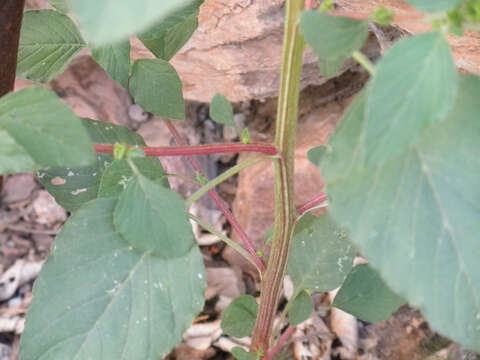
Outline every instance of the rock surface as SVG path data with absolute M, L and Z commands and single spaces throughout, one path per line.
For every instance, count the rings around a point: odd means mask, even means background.
M 199 15 L 199 27 L 192 38 L 176 56 L 172 59 L 172 63 L 178 72 L 183 82 L 185 99 L 209 103 L 216 93 L 223 93 L 232 103 L 253 99 L 263 99 L 276 96 L 278 89 L 280 70 L 283 34 L 284 0 L 205 0 Z M 301 83 L 302 89 L 310 85 L 321 85 L 327 80 L 319 74 L 316 58 L 311 51 L 306 51 L 304 58 L 304 67 Z M 133 49 L 132 54 L 133 59 L 152 56 L 136 38 L 132 44 Z M 376 54 L 377 49 L 376 41 L 369 41 L 365 50 L 368 55 Z M 353 61 L 349 61 L 341 72 L 357 67 Z
M 215 93 L 220 92 L 234 102 L 252 99 L 262 99 L 275 96 L 277 91 L 279 78 L 283 22 L 283 0 L 235 0 L 205 0 L 199 16 L 200 26 L 193 37 L 172 61 L 184 83 L 184 94 L 187 99 L 196 101 L 209 102 Z M 458 67 L 464 71 L 480 73 L 480 33 L 468 32 L 464 38 L 450 37 Z M 356 12 L 369 13 L 379 6 L 383 6 L 394 9 L 398 14 L 415 16 L 415 11 L 402 0 L 337 0 L 337 4 L 343 9 Z M 315 56 L 308 50 L 303 60 L 305 64 L 302 80 L 302 88 L 313 84 L 320 85 L 326 81 L 318 72 Z M 418 17 L 414 20 L 404 21 L 395 25 L 411 34 L 428 30 L 428 26 Z M 134 45 L 133 58 L 151 56 L 137 40 Z M 371 56 L 373 50 L 371 42 L 364 51 Z M 350 68 L 355 64 L 348 62 L 343 70 Z

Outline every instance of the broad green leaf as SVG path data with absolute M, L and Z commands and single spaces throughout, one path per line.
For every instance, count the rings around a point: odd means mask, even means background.
M 75 25 L 69 17 L 58 12 L 50 10 L 36 10 L 25 12 L 22 23 L 19 45 L 18 59 L 17 64 L 17 75 L 37 82 L 46 83 L 61 74 L 65 69 L 73 57 L 86 45 Z
M 318 63 L 319 67 L 321 70 L 324 77 L 328 78 L 332 77 L 338 73 L 342 67 L 345 60 L 345 59 L 341 58 L 333 59 L 326 59 L 318 58 Z
M 248 352 L 242 348 L 240 347 L 234 347 L 231 352 L 235 359 L 238 360 L 257 360 L 258 358 L 256 355 Z
M 34 300 L 27 314 L 26 327 L 21 339 L 20 356 L 23 360 L 48 360 L 71 359 L 81 360 L 100 359 L 104 360 L 161 359 L 176 345 L 181 341 L 182 334 L 201 310 L 204 302 L 205 278 L 204 267 L 198 247 L 194 247 L 182 257 L 167 259 L 156 257 L 150 253 L 136 250 L 118 233 L 113 224 L 112 214 L 116 204 L 115 199 L 97 199 L 86 204 L 67 221 L 57 239 L 52 253 L 43 267 L 34 287 Z
M 329 210 L 334 218 L 349 231 L 352 240 L 390 287 L 413 306 L 420 308 L 432 327 L 437 331 L 473 350 L 480 352 L 480 271 L 478 234 L 480 230 L 480 185 L 478 166 L 480 155 L 480 131 L 478 95 L 480 91 L 480 78 L 461 74 L 459 91 L 455 105 L 447 119 L 428 128 L 419 139 L 395 159 L 374 168 L 367 168 L 364 135 L 366 126 L 362 110 L 362 98 L 356 101 L 352 109 L 342 121 L 340 127 L 330 141 L 331 151 L 326 152 L 320 162 L 330 198 Z
M 38 167 L 34 160 L 32 158 L 22 146 L 16 143 L 15 139 L 11 137 L 7 131 L 0 129 L 0 174 L 12 173 L 29 172 Z
M 244 295 L 238 297 L 233 300 L 223 313 L 221 323 L 221 328 L 225 334 L 241 338 L 250 335 L 254 328 L 258 309 L 258 305 L 255 299 L 249 295 Z
M 436 122 L 444 119 L 452 108 L 457 90 L 458 77 L 450 48 L 443 35 L 436 32 L 431 32 L 406 39 L 398 42 L 378 63 L 376 73 L 371 82 L 366 107 L 366 151 L 367 163 L 371 165 L 380 164 L 402 153 L 408 146 L 416 141 L 427 127 Z
M 134 167 L 134 176 L 129 180 L 125 190 L 120 196 L 114 215 L 114 222 L 118 230 L 133 247 L 163 258 L 173 258 L 182 256 L 189 251 L 195 242 L 184 202 L 178 194 L 151 180 L 140 173 L 138 169 Z
M 146 31 L 137 36 L 147 48 L 157 57 L 169 61 L 183 46 L 190 38 L 198 26 L 198 18 L 199 8 L 204 0 L 190 0 L 187 4 L 173 13 L 168 17 L 155 24 Z
M 67 13 L 71 11 L 71 9 L 72 3 L 71 5 L 72 0 L 48 0 L 49 3 L 59 11 L 66 14 Z
M 353 268 L 335 297 L 333 306 L 351 314 L 364 321 L 373 323 L 388 319 L 399 307 L 405 304 L 405 300 L 397 295 L 388 287 L 376 271 L 367 264 L 361 264 Z
M 179 120 L 183 120 L 185 116 L 184 103 L 182 89 L 182 83 L 175 70 L 168 62 L 160 59 L 143 59 L 135 61 L 132 68 L 132 73 L 129 86 L 136 103 L 142 107 L 143 109 L 156 115 Z
M 119 83 L 124 87 L 127 88 L 130 68 L 130 42 L 127 40 L 111 45 L 104 45 L 104 46 L 92 49 L 92 56 L 105 70 L 111 78 Z
M 216 94 L 213 98 L 211 102 L 209 110 L 210 118 L 214 121 L 221 124 L 233 127 L 235 127 L 233 108 L 231 104 L 226 97 L 221 94 Z
M 302 34 L 307 42 L 319 58 L 319 65 L 325 76 L 332 76 L 340 69 L 344 62 L 351 56 L 353 52 L 358 50 L 362 47 L 366 40 L 368 35 L 368 22 L 342 17 L 330 15 L 316 11 L 305 11 L 301 14 L 300 29 Z
M 0 135 L 2 142 L 0 149 L 0 173 L 10 173 L 20 171 L 33 171 L 40 168 L 45 168 L 53 166 L 84 166 L 94 163 L 95 159 L 92 144 L 80 120 L 71 111 L 52 91 L 38 87 L 31 87 L 6 95 L 0 99 Z
M 312 312 L 314 307 L 313 302 L 311 296 L 308 292 L 304 290 L 299 293 L 293 300 L 292 304 L 288 313 L 289 321 L 291 326 L 296 326 L 309 318 Z
M 440 12 L 449 11 L 453 9 L 460 4 L 461 0 L 406 0 L 408 3 L 422 11 L 427 12 Z
M 307 290 L 311 292 L 323 292 L 332 290 L 336 288 L 342 283 L 352 267 L 355 251 L 348 238 L 347 233 L 338 226 L 327 212 L 320 217 L 316 217 L 310 214 L 305 214 L 296 224 L 287 266 L 287 273 L 292 279 L 296 291 Z
M 73 0 L 73 11 L 82 26 L 89 41 L 98 45 L 115 42 L 127 39 L 130 35 L 138 33 L 145 30 L 154 24 L 168 18 L 174 13 L 191 2 L 191 0 L 139 0 L 135 1 L 127 0 Z
M 126 160 L 114 160 L 104 171 L 102 175 L 98 192 L 98 197 L 103 197 L 107 198 L 114 197 L 118 197 L 127 188 L 128 184 L 134 176 L 132 169 Z M 141 174 L 154 182 L 158 182 L 167 189 L 169 186 L 165 173 L 161 166 L 152 158 L 136 158 L 132 160 L 135 165 Z
M 55 198 L 58 203 L 68 211 L 74 211 L 87 201 L 97 198 L 99 195 L 99 188 L 101 180 L 105 183 L 103 176 L 104 170 L 109 167 L 114 158 L 109 154 L 97 154 L 96 161 L 94 165 L 87 167 L 58 167 L 36 173 L 39 179 L 45 187 Z M 102 144 L 108 144 L 121 143 L 133 146 L 137 145 L 142 147 L 145 144 L 141 136 L 124 127 L 105 122 L 83 119 L 83 124 L 89 135 L 92 142 Z M 145 160 L 144 166 L 139 166 L 140 169 L 151 169 L 152 173 L 155 172 L 164 173 L 160 163 L 157 159 L 149 158 Z M 104 184 L 104 190 L 110 197 L 114 189 Z M 122 174 L 118 174 L 120 183 Z M 130 171 L 124 175 L 129 177 Z

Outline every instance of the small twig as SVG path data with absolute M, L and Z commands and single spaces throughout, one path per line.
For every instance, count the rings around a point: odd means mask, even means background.
M 257 265 L 248 252 L 239 244 L 238 244 L 220 232 L 216 230 L 209 224 L 198 217 L 194 215 L 189 213 L 188 216 L 200 226 L 211 233 L 217 236 L 217 237 L 235 250 L 258 270 L 261 276 L 261 272 Z
M 169 156 L 179 156 L 202 155 L 227 153 L 254 152 L 263 153 L 269 155 L 275 155 L 279 153 L 273 145 L 257 143 L 248 144 L 238 143 L 228 143 L 226 144 L 214 144 L 190 146 L 164 147 L 139 147 L 144 152 L 146 156 L 164 157 Z M 98 153 L 113 153 L 114 149 L 114 145 L 94 144 L 95 151 Z
M 359 51 L 354 51 L 352 55 L 352 58 L 358 62 L 372 77 L 375 73 L 375 66 L 370 60 L 369 58 Z
M 246 168 L 263 160 L 268 159 L 268 157 L 261 156 L 252 158 L 240 163 L 224 172 L 204 185 L 186 200 L 186 206 L 187 208 L 194 202 L 198 200 L 210 190 L 214 188 L 221 183 Z
M 327 195 L 322 192 L 321 192 L 310 200 L 308 201 L 297 209 L 299 215 L 302 215 L 307 212 L 311 210 L 321 204 L 328 200 Z
M 49 230 L 35 229 L 21 226 L 11 225 L 13 224 L 9 224 L 5 226 L 6 229 L 19 232 L 35 234 L 44 235 L 56 235 L 58 234 L 58 230 Z
M 357 20 L 369 20 L 371 13 L 365 13 L 353 12 L 341 10 L 337 11 L 331 11 L 327 12 L 327 14 L 335 16 L 345 17 Z M 394 19 L 393 17 L 393 22 L 399 22 L 414 21 L 423 18 L 422 14 L 415 15 L 409 14 L 395 14 Z
M 219 196 L 215 190 L 212 189 L 207 192 L 219 209 L 223 214 L 234 230 L 238 233 L 245 248 L 252 257 L 262 274 L 265 270 L 265 265 L 256 252 L 253 243 L 249 238 L 238 222 L 228 208 L 224 201 Z M 177 143 L 181 146 L 185 146 L 187 145 L 184 140 L 178 132 L 172 122 L 168 118 L 163 118 L 169 130 Z M 200 166 L 193 156 L 189 155 L 187 158 L 194 170 L 198 173 L 204 175 L 204 173 Z
M 289 326 L 285 332 L 282 335 L 275 346 L 269 350 L 263 359 L 264 360 L 271 360 L 280 350 L 292 335 L 295 329 L 295 327 L 291 326 Z

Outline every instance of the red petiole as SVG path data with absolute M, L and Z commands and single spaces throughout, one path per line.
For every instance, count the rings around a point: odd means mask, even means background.
M 232 227 L 238 234 L 245 248 L 249 253 L 260 271 L 263 274 L 266 268 L 265 265 L 256 252 L 253 242 L 244 231 L 225 203 L 220 197 L 214 189 L 208 191 L 209 195 L 223 214 Z M 185 141 L 179 133 L 173 124 L 168 118 L 163 118 L 169 130 L 173 136 L 176 142 L 184 148 L 192 148 L 187 146 Z M 199 164 L 193 156 L 198 154 L 188 154 L 187 158 L 193 168 L 197 173 L 204 174 Z M 278 154 L 278 150 L 270 145 L 267 145 L 276 151 L 270 155 L 274 155 Z M 253 144 L 235 144 L 238 145 L 255 145 Z
M 212 154 L 246 152 L 254 152 L 263 153 L 269 155 L 278 155 L 278 150 L 273 145 L 258 143 L 245 144 L 241 143 L 226 143 L 224 144 L 216 144 L 204 145 L 186 146 L 164 147 L 139 147 L 145 152 L 146 156 L 158 157 L 165 156 L 180 156 L 203 155 Z M 94 144 L 95 151 L 98 153 L 113 153 L 114 145 Z
M 297 209 L 298 214 L 301 215 L 313 208 L 323 203 L 328 199 L 327 195 L 322 192 L 321 193 L 317 195 L 301 206 Z

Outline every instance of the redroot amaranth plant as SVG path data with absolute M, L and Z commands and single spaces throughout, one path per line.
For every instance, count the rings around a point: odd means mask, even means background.
M 181 81 L 169 61 L 195 31 L 201 0 L 126 1 L 70 0 L 48 0 L 57 9 L 25 12 L 18 42 L 23 2 L 6 1 L 0 8 L 2 54 L 0 96 L 13 89 L 15 61 L 18 75 L 44 84 L 62 73 L 75 54 L 85 47 L 113 79 L 128 89 L 138 105 L 162 118 L 176 140 L 177 147 L 148 148 L 139 135 L 120 126 L 78 117 L 49 90 L 33 86 L 0 98 L 0 174 L 34 171 L 50 193 L 71 213 L 36 283 L 21 342 L 21 359 L 158 359 L 169 353 L 204 305 L 205 269 L 189 223 L 190 218 L 235 249 L 258 269 L 262 282 L 259 305 L 251 295 L 236 298 L 222 315 L 223 332 L 239 338 L 253 334 L 250 352 L 237 347 L 231 351 L 237 359 L 272 359 L 288 342 L 296 326 L 312 314 L 311 294 L 340 288 L 332 305 L 370 322 L 386 319 L 404 302 L 420 309 L 434 329 L 472 350 L 480 351 L 479 185 L 480 131 L 480 78 L 458 73 L 445 34 L 462 35 L 464 30 L 479 30 L 480 0 L 410 0 L 406 1 L 424 13 L 414 20 L 429 22 L 434 30 L 399 41 L 375 65 L 360 51 L 369 33 L 369 22 L 382 26 L 405 17 L 382 7 L 371 13 L 349 13 L 335 7 L 334 1 L 324 0 L 317 9 L 313 0 L 286 0 L 284 46 L 274 145 L 251 143 L 246 129 L 238 129 L 241 143 L 187 146 L 169 119 L 182 120 L 185 116 Z M 322 170 L 327 189 L 297 210 L 294 205 L 294 155 L 302 56 L 307 45 L 316 53 L 323 76 L 334 76 L 351 56 L 371 74 L 371 79 L 352 103 L 328 145 L 310 150 L 309 159 Z M 258 161 L 275 162 L 275 225 L 267 262 L 214 189 L 218 184 Z M 168 177 L 157 156 L 188 156 L 200 189 L 185 201 L 169 189 Z M 208 193 L 242 240 L 239 245 L 188 211 L 190 205 Z M 215 179 L 207 179 L 193 156 L 229 152 L 251 152 L 259 154 L 233 167 Z M 210 118 L 226 126 L 234 126 L 232 106 L 225 97 L 217 93 L 210 106 Z M 157 58 L 130 62 L 130 34 L 136 35 Z M 293 280 L 294 292 L 281 313 L 278 327 L 274 328 L 285 273 Z M 357 250 L 370 263 L 352 267 Z M 308 212 L 328 205 L 328 211 L 318 218 Z M 51 181 L 58 177 L 67 180 L 61 184 Z

